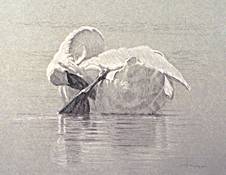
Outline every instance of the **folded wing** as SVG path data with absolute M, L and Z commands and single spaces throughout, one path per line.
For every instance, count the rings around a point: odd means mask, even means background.
M 97 56 L 99 57 L 94 57 L 84 62 L 81 66 L 85 67 L 91 65 L 95 65 L 101 67 L 107 67 L 112 70 L 115 70 L 124 66 L 126 60 L 131 57 L 135 57 L 148 66 L 152 67 L 170 77 L 176 80 L 186 87 L 190 91 L 190 87 L 179 71 L 171 64 L 166 60 L 161 52 L 155 51 L 150 48 L 151 47 L 145 46 L 140 46 L 138 47 L 126 49 L 127 48 L 121 48 L 117 50 L 115 49 L 110 50 L 102 53 Z

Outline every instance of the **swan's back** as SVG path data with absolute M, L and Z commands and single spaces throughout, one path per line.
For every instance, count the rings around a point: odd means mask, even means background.
M 146 46 L 140 46 L 138 47 L 126 49 L 127 48 L 121 48 L 117 50 L 115 49 L 110 50 L 102 53 L 97 56 L 99 57 L 94 57 L 84 62 L 82 66 L 87 67 L 85 66 L 92 65 L 96 65 L 102 67 L 107 67 L 111 69 L 116 69 L 120 67 L 124 66 L 125 61 L 131 57 L 135 57 L 140 60 L 141 60 L 141 62 L 148 66 L 153 68 L 162 73 L 178 81 L 183 85 L 190 91 L 190 87 L 179 71 L 171 64 L 167 61 L 161 53 L 153 50 L 150 47 Z

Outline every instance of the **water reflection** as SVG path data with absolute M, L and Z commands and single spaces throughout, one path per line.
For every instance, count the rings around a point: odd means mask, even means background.
M 162 159 L 161 154 L 158 154 L 158 151 L 163 151 L 168 149 L 170 145 L 167 138 L 167 127 L 164 116 L 144 115 L 93 115 L 82 117 L 62 116 L 60 114 L 58 122 L 58 137 L 55 147 L 54 145 L 52 160 L 58 164 L 65 167 L 74 165 L 75 163 L 80 164 L 87 164 L 119 162 L 124 162 L 128 161 L 134 163 L 142 161 L 143 163 Z

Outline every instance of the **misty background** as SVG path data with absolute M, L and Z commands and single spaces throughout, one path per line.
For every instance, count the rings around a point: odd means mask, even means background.
M 114 0 L 105 1 L 99 0 L 91 1 L 85 0 L 39 1 L 33 0 L 19 1 L 1 0 L 1 30 L 0 35 L 1 39 L 0 86 L 1 95 L 0 108 L 1 146 L 0 173 L 5 174 L 25 173 L 42 174 L 134 174 L 182 174 L 223 174 L 226 169 L 226 118 L 225 100 L 226 66 L 226 4 L 225 0 L 213 1 L 209 0 L 171 1 L 134 0 L 130 1 Z M 179 84 L 175 83 L 175 98 L 165 106 L 158 116 L 90 116 L 90 120 L 85 121 L 81 118 L 67 118 L 65 123 L 58 122 L 58 117 L 56 113 L 63 105 L 57 88 L 48 82 L 45 74 L 47 66 L 65 37 L 76 28 L 85 25 L 92 26 L 97 28 L 104 34 L 106 50 L 114 48 L 148 45 L 153 49 L 161 51 L 166 57 L 182 74 L 193 90 L 188 91 Z

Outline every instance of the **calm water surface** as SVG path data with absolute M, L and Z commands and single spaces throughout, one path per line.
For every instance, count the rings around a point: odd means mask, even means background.
M 0 158 L 0 174 L 161 174 L 178 174 L 223 175 L 226 170 L 226 97 L 225 93 L 226 73 L 225 49 L 226 37 L 225 17 L 226 7 L 224 1 L 209 2 L 195 1 L 189 1 L 189 3 L 161 1 L 157 3 L 149 1 L 136 1 L 128 3 L 121 1 L 80 1 L 72 2 L 64 0 L 56 3 L 51 1 L 37 2 L 29 1 L 3 1 L 1 27 L 1 57 L 0 88 L 1 92 L 0 111 Z M 154 49 L 162 51 L 169 60 L 173 64 L 179 69 L 192 88 L 190 92 L 180 85 L 175 83 L 175 99 L 166 105 L 164 109 L 157 115 L 92 115 L 88 118 L 82 117 L 59 116 L 55 113 L 63 106 L 57 89 L 47 81 L 45 74 L 46 68 L 60 44 L 68 34 L 81 25 L 92 25 L 102 31 L 105 37 L 106 49 L 124 47 L 131 47 L 141 45 L 148 45 Z

